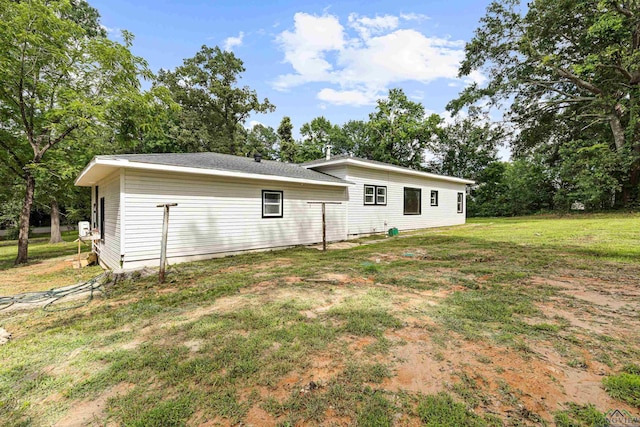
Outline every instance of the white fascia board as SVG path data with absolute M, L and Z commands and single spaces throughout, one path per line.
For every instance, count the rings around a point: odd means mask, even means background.
M 475 181 L 466 179 L 434 174 L 427 172 L 418 171 L 391 165 L 383 165 L 360 161 L 356 159 L 352 159 L 342 159 L 330 160 L 319 164 L 303 165 L 305 168 L 310 169 L 317 167 L 345 164 L 357 166 L 365 168 L 389 171 L 405 174 L 419 176 L 438 180 L 458 183 L 463 184 L 475 184 Z
M 131 168 L 130 169 L 195 174 L 231 178 L 277 181 L 281 182 L 307 184 L 324 186 L 345 187 L 352 185 L 349 183 L 342 183 L 312 180 L 300 178 L 296 178 L 273 175 L 256 174 L 232 171 L 199 168 L 169 165 L 135 162 L 123 159 L 117 159 L 119 160 L 94 158 L 75 181 L 75 185 L 90 185 L 92 184 L 83 182 L 83 178 L 88 174 L 91 169 L 98 165 L 110 167 L 114 167 Z

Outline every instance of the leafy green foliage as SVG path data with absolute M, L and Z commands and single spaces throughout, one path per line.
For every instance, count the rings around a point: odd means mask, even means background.
M 224 51 L 217 46 L 213 48 L 203 45 L 195 56 L 184 60 L 183 64 L 174 70 L 160 70 L 156 84 L 168 88 L 173 98 L 181 107 L 181 111 L 174 119 L 175 123 L 169 130 L 170 139 L 174 141 L 172 151 L 188 152 L 209 151 L 241 155 L 244 137 L 242 126 L 251 114 L 271 112 L 276 108 L 266 99 L 260 101 L 255 91 L 246 86 L 238 87 L 240 76 L 245 70 L 243 61 L 232 52 Z
M 431 141 L 441 121 L 440 116 L 433 114 L 427 117 L 423 105 L 410 101 L 402 89 L 390 89 L 388 98 L 377 101 L 376 110 L 370 114 L 368 126 L 369 130 L 369 142 L 371 146 L 371 158 L 376 160 L 420 170 L 422 166 L 425 150 L 431 146 Z
M 0 50 L 2 57 L 0 64 L 0 120 L 3 124 L 0 134 L 1 160 L 4 167 L 0 173 L 12 173 L 26 184 L 20 219 L 19 249 L 16 263 L 27 262 L 29 217 L 35 197 L 36 179 L 41 183 L 51 183 L 51 195 L 55 197 L 60 194 L 55 187 L 63 187 L 68 170 L 78 167 L 77 160 L 67 155 L 60 155 L 57 161 L 47 163 L 48 153 L 63 143 L 70 144 L 74 137 L 79 141 L 98 132 L 100 128 L 114 129 L 113 120 L 123 105 L 135 105 L 143 110 L 149 95 L 142 94 L 139 79 L 152 77 L 145 61 L 131 53 L 132 35 L 123 31 L 124 45 L 106 38 L 99 26 L 97 12 L 84 2 L 30 0 L 22 2 L 0 2 Z
M 466 46 L 466 57 L 461 66 L 460 75 L 467 75 L 479 71 L 490 78 L 485 86 L 471 85 L 447 106 L 455 112 L 466 106 L 482 103 L 490 108 L 510 105 L 509 119 L 519 131 L 513 134 L 513 150 L 517 157 L 530 155 L 535 152 L 546 157 L 549 164 L 557 170 L 558 202 L 565 207 L 575 198 L 587 205 L 609 207 L 614 198 L 617 205 L 632 205 L 639 195 L 640 173 L 640 134 L 638 101 L 640 93 L 637 86 L 640 76 L 640 29 L 637 25 L 640 8 L 637 2 L 550 0 L 536 0 L 525 5 L 517 0 L 495 0 L 489 6 L 473 38 Z

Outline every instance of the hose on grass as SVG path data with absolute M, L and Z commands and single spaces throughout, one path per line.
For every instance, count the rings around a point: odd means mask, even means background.
M 16 304 L 41 304 L 46 302 L 42 308 L 46 311 L 52 312 L 57 311 L 65 311 L 81 307 L 89 303 L 93 298 L 95 291 L 104 292 L 103 284 L 105 284 L 108 273 L 103 273 L 85 282 L 76 285 L 39 292 L 29 292 L 6 297 L 0 296 L 0 311 L 4 310 Z M 89 297 L 78 304 L 71 306 L 65 306 L 61 308 L 54 308 L 53 305 L 63 299 L 75 295 L 81 294 L 87 292 Z

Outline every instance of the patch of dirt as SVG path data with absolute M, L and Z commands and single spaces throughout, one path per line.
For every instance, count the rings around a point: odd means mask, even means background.
M 395 376 L 386 380 L 383 384 L 383 388 L 392 391 L 406 391 L 433 394 L 443 390 L 446 384 L 451 381 L 452 369 L 452 364 L 443 358 L 439 359 L 435 354 L 439 352 L 431 341 L 428 333 L 422 328 L 407 327 L 396 331 L 388 335 L 392 338 L 407 343 L 396 347 L 392 350 L 392 357 L 395 367 Z
M 55 275 L 51 278 L 44 281 L 41 276 L 66 270 L 74 271 L 73 264 L 77 262 L 77 258 L 69 260 L 68 256 L 63 256 L 12 268 L 4 270 L 0 270 L 0 296 L 7 296 L 21 293 L 47 290 L 52 288 L 70 285 L 69 278 L 56 278 Z M 87 254 L 82 255 L 85 259 Z
M 262 426 L 266 427 L 275 426 L 278 424 L 276 419 L 258 405 L 255 405 L 250 408 L 244 421 L 244 425 L 248 427 L 255 426 L 255 427 Z
M 72 402 L 71 407 L 64 417 L 53 426 L 58 427 L 82 427 L 104 419 L 106 404 L 109 399 L 126 393 L 135 387 L 133 384 L 125 383 L 121 383 L 107 390 L 94 400 L 86 401 Z

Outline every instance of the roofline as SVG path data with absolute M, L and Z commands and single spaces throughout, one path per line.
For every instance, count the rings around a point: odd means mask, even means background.
M 415 175 L 439 180 L 453 182 L 463 184 L 475 184 L 475 181 L 466 179 L 441 175 L 411 169 L 393 165 L 383 165 L 376 163 L 372 163 L 352 158 L 338 158 L 340 159 L 329 160 L 319 163 L 305 165 L 301 165 L 309 170 L 316 167 L 336 165 L 345 163 L 366 168 L 391 171 L 411 175 Z
M 98 157 L 94 157 L 82 171 L 74 183 L 77 186 L 90 186 L 90 183 L 83 183 L 83 179 L 92 168 L 98 165 L 145 170 L 194 174 L 245 179 L 264 180 L 279 181 L 291 183 L 309 184 L 327 186 L 348 187 L 352 183 L 344 182 L 334 182 L 297 178 L 293 178 L 275 175 L 258 174 L 224 170 L 189 167 L 141 162 L 130 161 L 126 159 L 102 159 Z

